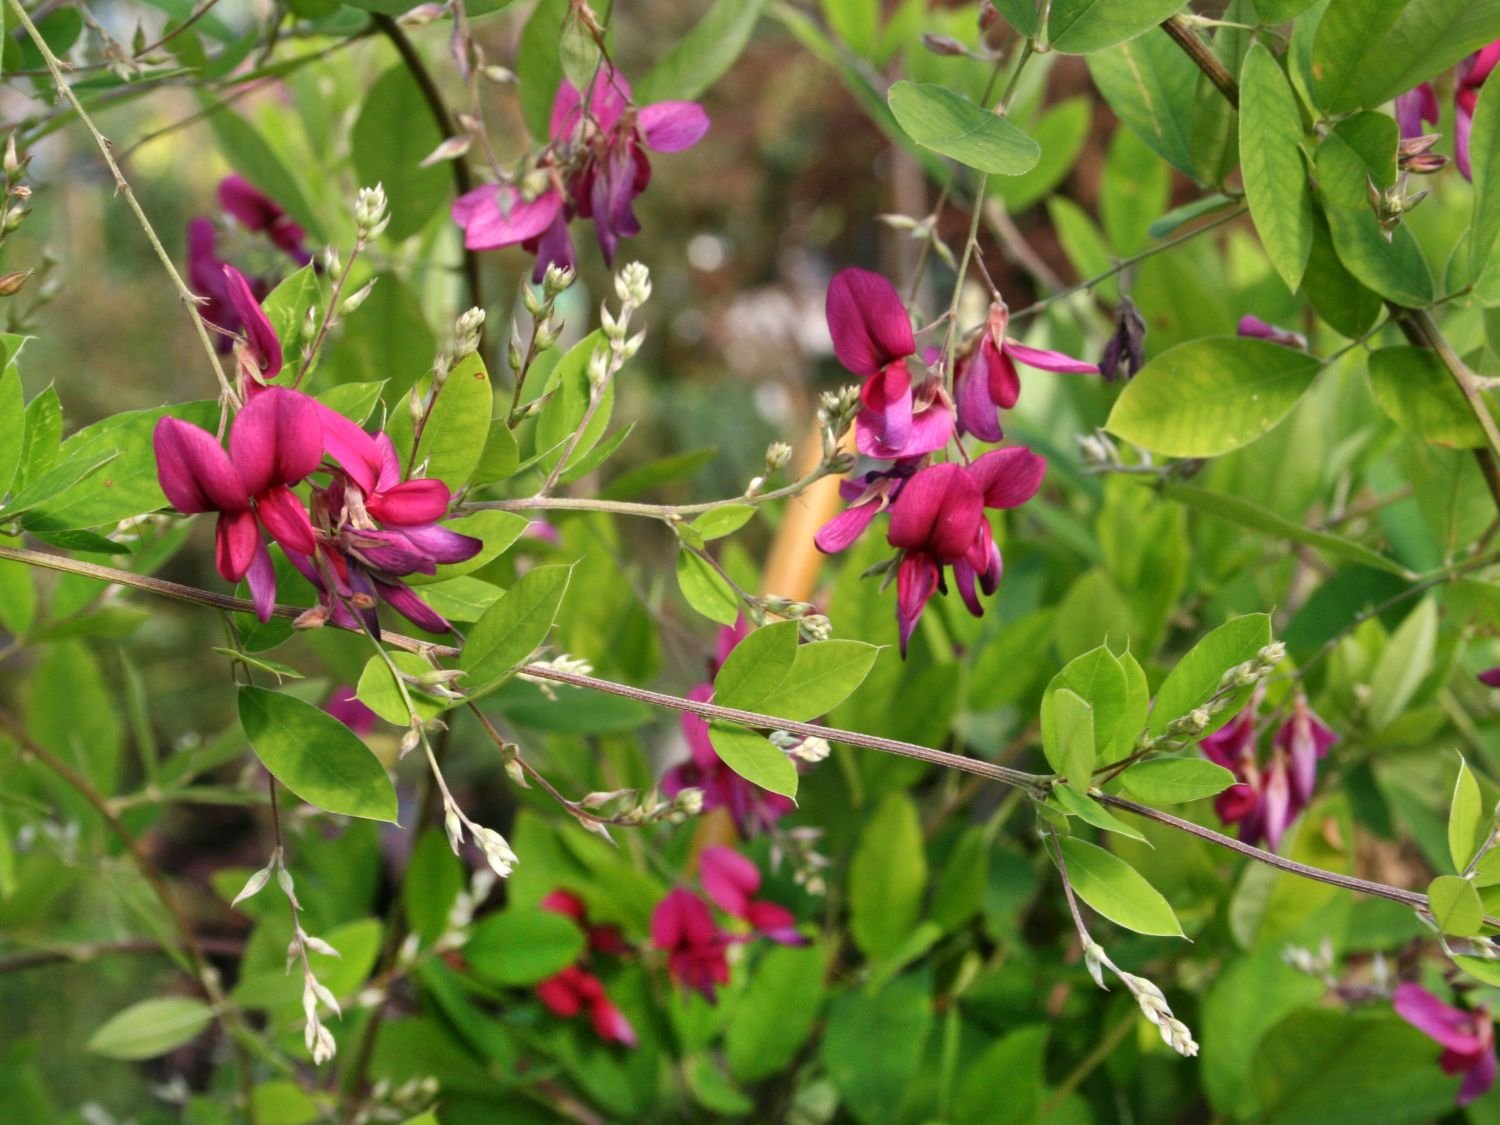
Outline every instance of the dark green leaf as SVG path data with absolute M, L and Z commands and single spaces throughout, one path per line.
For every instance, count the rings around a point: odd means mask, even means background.
M 768 950 L 755 966 L 743 995 L 732 1011 L 726 1027 L 725 1050 L 730 1071 L 741 1081 L 754 1081 L 775 1075 L 791 1062 L 811 1033 L 821 1010 L 825 988 L 823 981 L 826 952 L 816 944 L 798 947 L 777 946 Z
M 529 986 L 558 973 L 575 962 L 584 950 L 585 938 L 575 923 L 562 915 L 538 908 L 513 907 L 480 921 L 464 948 L 464 959 L 481 979 L 503 986 Z
M 1323 109 L 1340 112 L 1360 107 L 1359 77 L 1368 64 L 1371 51 L 1395 22 L 1408 0 L 1332 0 L 1317 26 L 1312 55 L 1312 73 L 1316 76 L 1317 101 Z
M 1255 659 L 1260 650 L 1272 642 L 1270 615 L 1254 614 L 1233 619 L 1209 633 L 1182 657 L 1159 689 L 1148 723 L 1150 733 L 1159 737 L 1173 721 L 1204 705 L 1218 690 L 1223 675 L 1231 668 Z M 1204 733 L 1210 733 L 1230 720 L 1237 711 L 1252 689 L 1243 687 L 1231 699 L 1230 704 L 1212 718 Z
M 293 793 L 314 806 L 336 814 L 395 822 L 397 815 L 396 793 L 385 770 L 365 745 L 346 725 L 314 706 L 294 697 L 246 685 L 239 692 L 239 716 L 246 736 L 265 768 Z
M 1429 349 L 1398 345 L 1377 349 L 1369 357 L 1370 388 L 1382 410 L 1403 429 L 1429 442 L 1460 449 L 1480 448 L 1486 444 L 1485 434 L 1463 395 L 1439 357 Z
M 922 1060 L 933 1020 L 933 1000 L 930 973 L 914 972 L 894 980 L 878 991 L 853 988 L 836 997 L 831 1006 L 819 1054 L 828 1076 L 841 1096 L 842 1103 L 858 1121 L 869 1122 L 896 1120 L 895 1109 L 909 1091 Z
M 696 25 L 681 39 L 674 43 L 640 81 L 635 91 L 636 100 L 642 104 L 666 100 L 693 100 L 703 93 L 729 69 L 745 49 L 766 0 L 716 0 Z
M 485 612 L 469 634 L 460 657 L 460 666 L 467 674 L 467 694 L 474 695 L 493 688 L 515 668 L 526 661 L 543 642 L 551 629 L 569 581 L 570 567 L 553 565 L 537 567 L 524 574 L 498 602 Z
M 452 183 L 449 169 L 441 164 L 421 168 L 421 161 L 444 140 L 419 87 L 406 65 L 396 65 L 387 70 L 362 94 L 360 114 L 351 133 L 351 158 L 361 186 L 383 185 L 389 204 L 390 225 L 384 234 L 394 243 L 416 234 L 447 201 Z M 400 122 L 400 128 L 392 128 L 392 122 Z
M 1489 0 L 1366 0 L 1350 4 L 1348 0 L 1335 0 L 1322 22 L 1326 23 L 1333 10 L 1347 5 L 1355 9 L 1353 19 L 1366 20 L 1373 16 L 1377 25 L 1389 23 L 1389 29 L 1371 46 L 1367 46 L 1353 60 L 1352 74 L 1335 103 L 1324 100 L 1322 82 L 1318 86 L 1323 108 L 1341 112 L 1358 107 L 1372 109 L 1438 75 L 1464 58 L 1500 37 L 1500 2 Z M 1387 12 L 1396 14 L 1394 21 L 1386 21 Z M 1370 11 L 1371 7 L 1381 9 L 1378 15 Z
M 928 873 L 921 829 L 916 807 L 905 793 L 890 793 L 877 806 L 864 824 L 850 864 L 849 877 L 850 931 L 856 944 L 869 958 L 877 960 L 897 951 L 920 917 L 923 894 Z

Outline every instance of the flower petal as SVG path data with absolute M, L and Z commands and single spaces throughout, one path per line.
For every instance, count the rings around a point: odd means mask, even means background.
M 1030 500 L 1039 489 L 1045 475 L 1046 465 L 1045 457 L 1032 453 L 1028 447 L 1018 446 L 1005 449 L 989 451 L 977 458 L 967 469 L 968 474 L 982 493 L 984 506 L 996 509 L 1008 509 L 1016 507 Z
M 320 422 L 322 448 L 341 465 L 361 491 L 368 495 L 376 490 L 382 466 L 381 452 L 377 441 L 351 420 L 322 403 L 314 400 Z
M 276 584 L 275 570 L 268 551 L 257 535 L 255 550 L 246 577 L 258 619 L 263 623 L 269 621 L 275 604 Z
M 380 597 L 419 628 L 430 633 L 443 633 L 450 630 L 450 624 L 406 586 L 374 581 L 374 587 Z
M 710 125 L 708 116 L 700 104 L 684 101 L 667 101 L 646 106 L 639 112 L 638 120 L 646 145 L 657 152 L 670 153 L 684 150 L 696 144 L 706 133 Z
M 989 370 L 985 349 L 982 345 L 966 361 L 961 361 L 955 373 L 955 395 L 958 432 L 970 434 L 984 442 L 1000 442 L 1003 438 L 1003 431 L 999 421 L 996 405 L 991 396 Z
M 1393 1008 L 1401 1018 L 1449 1050 L 1468 1053 L 1478 1052 L 1483 1045 L 1480 1038 L 1473 1033 L 1474 1015 L 1444 1003 L 1420 985 L 1408 982 L 1397 986 L 1393 996 Z
M 1495 1084 L 1497 1073 L 1497 1061 L 1495 1052 L 1493 1048 L 1482 1052 L 1475 1064 L 1469 1069 L 1456 1098 L 1457 1107 L 1465 1107 L 1489 1091 Z
M 215 530 L 215 555 L 216 569 L 226 581 L 237 582 L 244 577 L 254 561 L 257 550 L 262 549 L 259 528 L 251 511 L 247 508 L 222 511 L 218 517 Z
M 162 417 L 157 423 L 153 433 L 153 446 L 156 457 L 159 483 L 167 498 L 178 512 L 188 514 L 249 508 L 249 494 L 228 455 L 211 434 L 197 426 L 172 417 Z
M 398 526 L 431 524 L 446 515 L 451 493 L 445 482 L 435 478 L 420 478 L 399 484 L 369 496 L 366 504 L 369 514 L 384 524 Z
M 324 427 L 315 400 L 299 392 L 280 387 L 271 387 L 254 396 L 238 414 L 231 427 L 229 441 L 230 456 L 247 490 L 255 496 L 274 486 L 296 484 L 315 470 L 321 461 L 324 447 Z
M 517 189 L 509 185 L 498 185 L 490 203 L 476 205 L 467 214 L 467 221 L 460 223 L 465 229 L 465 247 L 471 250 L 489 250 L 517 244 L 540 235 L 552 224 L 562 208 L 562 195 L 555 189 L 549 189 L 530 201 L 524 200 Z
M 457 197 L 451 205 L 450 214 L 456 224 L 466 229 L 476 213 L 491 203 L 502 186 L 497 183 L 489 183 L 473 189 Z
M 761 874 L 753 862 L 731 848 L 720 845 L 703 849 L 699 859 L 699 875 L 703 888 L 709 899 L 727 913 L 744 919 L 750 901 L 761 885 Z
M 935 558 L 924 552 L 909 552 L 904 555 L 898 568 L 898 596 L 897 603 L 898 625 L 901 656 L 905 658 L 910 637 L 928 601 L 937 588 L 941 575 L 940 566 Z
M 1008 339 L 1003 351 L 1014 360 L 1032 367 L 1055 372 L 1076 373 L 1098 373 L 1098 366 L 1065 355 L 1059 352 L 1049 350 L 1032 348 Z
M 836 275 L 830 284 L 826 304 L 826 314 L 836 356 L 850 372 L 868 376 L 915 353 L 915 341 L 907 312 L 893 285 L 883 276 L 862 269 L 848 268 Z
M 256 512 L 267 531 L 284 549 L 310 555 L 316 548 L 316 537 L 307 512 L 295 494 L 286 486 L 273 486 L 257 498 Z
M 891 460 L 917 457 L 942 449 L 953 436 L 955 420 L 951 408 L 941 400 L 935 400 L 931 405 L 913 416 L 911 430 L 905 443 L 899 447 L 888 445 L 882 440 L 880 432 L 867 417 L 867 413 L 863 411 L 856 417 L 856 449 L 867 456 L 884 460 Z
M 267 380 L 274 378 L 283 367 L 283 355 L 280 340 L 245 277 L 232 266 L 224 265 L 223 270 L 227 285 L 227 295 L 242 323 L 247 344 L 263 378 Z
M 887 537 L 891 545 L 908 550 L 926 550 L 952 557 L 961 556 L 975 537 L 982 510 L 982 496 L 962 466 L 949 463 L 930 466 L 914 475 L 893 504 Z
M 814 536 L 814 543 L 818 550 L 827 554 L 837 553 L 847 548 L 866 530 L 881 508 L 880 500 L 872 500 L 865 503 L 852 506 L 825 523 Z

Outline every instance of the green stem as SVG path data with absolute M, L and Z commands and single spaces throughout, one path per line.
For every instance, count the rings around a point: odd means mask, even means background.
M 585 511 L 634 516 L 672 521 L 688 516 L 700 514 L 731 504 L 747 504 L 755 506 L 798 495 L 827 474 L 826 466 L 820 465 L 804 477 L 779 489 L 755 496 L 742 496 L 713 501 L 680 505 L 653 504 L 588 498 L 561 498 L 544 495 L 497 501 L 466 502 L 461 506 L 463 511 L 496 510 L 516 512 L 525 511 Z

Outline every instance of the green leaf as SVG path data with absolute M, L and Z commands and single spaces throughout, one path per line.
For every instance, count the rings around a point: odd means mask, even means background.
M 1045 1073 L 1045 1055 L 1049 1029 L 1046 1025 L 1034 1025 L 1011 1031 L 987 1046 L 958 1076 L 951 1120 L 957 1125 L 1027 1125 L 1049 1119 L 1042 1111 Z
M 468 674 L 466 694 L 472 697 L 496 686 L 540 646 L 550 631 L 567 588 L 571 572 L 568 566 L 555 565 L 536 567 L 525 574 L 475 624 L 464 645 L 458 665 Z
M 1434 665 L 1438 630 L 1437 600 L 1430 597 L 1422 600 L 1407 616 L 1389 639 L 1370 678 L 1369 726 L 1372 731 L 1381 732 L 1401 715 Z
M 1460 755 L 1460 767 L 1456 781 L 1448 818 L 1447 833 L 1449 852 L 1455 871 L 1463 872 L 1482 842 L 1481 821 L 1483 816 L 1482 801 L 1479 786 L 1465 759 Z M 1488 834 L 1486 825 L 1484 835 Z
M 1182 7 L 1182 0 L 1053 0 L 1046 31 L 1050 47 L 1067 54 L 1086 54 L 1125 42 L 1154 28 Z
M 116 1014 L 97 1029 L 85 1045 L 87 1050 L 109 1058 L 132 1061 L 159 1057 L 192 1040 L 214 1020 L 213 1009 L 201 1001 L 186 997 L 163 997 L 142 1001 Z
M 321 227 L 299 181 L 246 116 L 225 101 L 214 101 L 206 96 L 200 96 L 218 149 L 233 169 L 282 206 L 304 228 L 315 245 L 322 241 Z
M 1236 782 L 1232 772 L 1206 759 L 1164 757 L 1141 761 L 1130 767 L 1121 777 L 1124 787 L 1141 800 L 1154 804 L 1173 804 L 1193 801 L 1216 795 Z
M 1500 3 L 1495 0 L 1408 0 L 1404 4 L 1386 0 L 1335 0 L 1323 20 L 1325 24 L 1335 9 L 1352 8 L 1352 19 L 1389 26 L 1373 45 L 1367 45 L 1352 59 L 1352 73 L 1333 104 L 1324 100 L 1323 81 L 1317 85 L 1323 108 L 1341 112 L 1358 107 L 1372 109 L 1434 77 L 1486 45 L 1500 37 Z M 1381 9 L 1377 17 L 1370 8 Z
M 1255 1120 L 1259 1109 L 1251 1094 L 1255 1050 L 1270 1030 L 1293 1011 L 1315 1005 L 1325 992 L 1321 982 L 1288 966 L 1281 958 L 1281 947 L 1227 960 L 1204 997 L 1200 1017 L 1195 1027 L 1202 1037 L 1202 1083 L 1214 1110 L 1244 1120 Z
M 1198 200 L 1172 209 L 1151 224 L 1147 232 L 1152 239 L 1163 239 L 1168 238 L 1184 226 L 1201 217 L 1220 211 L 1235 204 L 1236 200 L 1221 193 L 1213 193 Z
M 762 709 L 778 717 L 799 721 L 807 721 L 830 712 L 852 694 L 866 678 L 879 654 L 877 646 L 853 640 L 834 639 L 799 646 L 791 672 Z
M 521 35 L 516 67 L 519 78 L 519 102 L 528 129 L 534 137 L 544 138 L 548 136 L 551 110 L 563 78 L 563 73 L 559 48 L 563 27 L 570 10 L 569 0 L 541 0 L 528 18 Z
M 952 849 L 943 859 L 935 876 L 931 904 L 927 916 L 945 932 L 955 932 L 983 909 L 988 879 L 990 842 L 984 829 L 976 826 L 965 829 Z
M 1100 218 L 1116 257 L 1121 258 L 1137 253 L 1146 246 L 1152 224 L 1167 207 L 1171 183 L 1171 170 L 1135 132 L 1128 128 L 1116 128 L 1110 140 L 1107 160 L 1101 177 L 1099 206 Z
M 1300 148 L 1302 133 L 1300 112 L 1295 96 L 1280 66 L 1267 48 L 1255 42 L 1246 55 L 1242 71 L 1239 140 L 1246 197 L 1267 255 L 1290 291 L 1297 292 L 1313 245 L 1312 200 Z
M 556 974 L 575 962 L 584 952 L 585 936 L 571 919 L 548 910 L 513 906 L 504 911 L 488 916 L 476 925 L 469 941 L 464 944 L 464 959 L 480 979 L 499 986 L 530 986 Z
M 721 538 L 739 530 L 755 516 L 757 510 L 753 505 L 743 504 L 730 504 L 717 507 L 703 514 L 693 521 L 691 525 L 705 541 Z
M 1151 705 L 1151 696 L 1148 679 L 1143 668 L 1133 655 L 1127 651 L 1117 659 L 1125 675 L 1127 691 L 1123 715 L 1118 725 L 1113 743 L 1100 754 L 1100 764 L 1112 764 L 1126 758 L 1133 752 L 1137 738 L 1145 729 Z
M 1147 726 L 1152 735 L 1160 736 L 1173 721 L 1204 705 L 1217 691 L 1224 673 L 1236 666 L 1252 660 L 1272 641 L 1270 616 L 1266 614 L 1253 614 L 1232 619 L 1208 634 L 1180 659 L 1159 689 Z M 1212 718 L 1203 734 L 1211 733 L 1233 717 L 1253 689 L 1246 687 L 1236 692 L 1225 708 Z
M 1147 843 L 1144 835 L 1112 814 L 1101 804 L 1089 796 L 1069 786 L 1054 786 L 1050 796 L 1064 812 L 1078 817 L 1087 823 L 1103 830 L 1123 835 Z
M 1481 277 L 1490 262 L 1496 242 L 1500 239 L 1500 93 L 1494 93 L 1500 86 L 1490 87 L 1487 82 L 1481 89 L 1471 125 L 1469 147 L 1474 199 L 1473 214 L 1469 237 L 1469 268 L 1471 277 Z
M 825 994 L 824 973 L 826 953 L 818 944 L 796 947 L 774 946 L 757 962 L 743 994 L 730 1013 L 725 1032 L 725 1054 L 731 1072 L 739 1081 L 752 1082 L 775 1075 L 791 1062 L 808 1039 L 819 1016 Z
M 720 625 L 733 626 L 739 614 L 740 604 L 737 596 L 722 575 L 691 550 L 684 549 L 679 552 L 676 565 L 678 583 L 685 599 L 694 610 Z
M 470 576 L 461 576 L 421 587 L 421 597 L 430 607 L 450 621 L 474 622 L 504 596 L 504 590 L 486 581 Z
M 601 331 L 596 330 L 579 341 L 560 359 L 549 377 L 545 388 L 553 393 L 537 422 L 535 440 L 541 467 L 550 471 L 560 460 L 588 411 L 593 393 L 588 371 L 591 358 L 596 349 L 607 347 L 607 342 Z M 576 468 L 604 435 L 611 419 L 615 395 L 614 380 L 604 387 L 598 405 L 569 457 L 568 469 Z
M 309 310 L 322 305 L 322 279 L 310 262 L 281 281 L 260 304 L 282 345 L 286 366 L 295 372 L 300 362 L 302 334 Z
M 356 693 L 359 700 L 387 722 L 404 728 L 412 722 L 405 702 L 385 659 L 376 654 L 367 661 L 359 680 Z M 417 718 L 425 720 L 434 718 L 449 707 L 450 703 L 421 691 L 417 685 L 408 683 L 407 688 Z M 394 652 L 388 654 L 398 669 L 410 675 L 420 675 L 434 670 L 430 664 L 415 653 Z
M 1312 249 L 1303 279 L 1303 289 L 1318 315 L 1339 333 L 1352 339 L 1360 337 L 1372 327 L 1383 306 L 1381 297 L 1353 276 L 1340 259 L 1334 246 L 1328 221 L 1321 209 L 1316 209 L 1314 215 L 1314 236 Z
M 751 632 L 731 650 L 714 680 L 714 699 L 720 705 L 758 712 L 790 674 L 798 656 L 798 627 L 795 621 L 783 621 L 764 626 Z
M 452 179 L 449 169 L 441 164 L 421 167 L 421 161 L 445 139 L 435 123 L 420 87 L 406 66 L 398 64 L 385 71 L 360 97 L 361 110 L 350 135 L 351 155 L 358 182 L 363 186 L 383 185 L 389 204 L 390 224 L 384 235 L 392 242 L 400 242 L 420 231 L 447 201 Z M 392 128 L 392 122 L 400 122 L 400 128 Z
M 1033 168 L 1041 157 L 1038 145 L 1013 123 L 939 85 L 915 83 L 903 80 L 893 84 L 888 93 L 888 104 L 900 127 L 919 145 L 950 157 L 964 165 L 990 174 L 1019 175 Z
M 1078 896 L 1098 913 L 1121 926 L 1139 933 L 1161 936 L 1185 936 L 1171 907 L 1158 891 L 1130 865 L 1111 853 L 1075 838 L 1062 838 L 1059 843 L 1067 868 L 1069 880 Z
M 1024 38 L 1032 39 L 1037 37 L 1040 30 L 1040 6 L 1033 0 L 995 0 L 995 7 L 1006 21 Z
M 1406 568 L 1364 545 L 1337 535 L 1316 531 L 1299 522 L 1287 519 L 1245 498 L 1228 493 L 1212 491 L 1197 486 L 1172 482 L 1163 486 L 1161 494 L 1202 514 L 1265 533 L 1275 538 L 1310 546 L 1333 558 L 1339 558 L 1401 576 L 1407 576 Z
M 407 924 L 424 945 L 430 945 L 448 930 L 452 907 L 467 883 L 463 862 L 454 854 L 441 828 L 429 828 L 414 844 L 406 871 L 401 881 L 401 899 Z
M 476 486 L 508 480 L 517 470 L 520 462 L 519 448 L 516 437 L 503 418 L 491 419 L 486 444 L 472 478 Z
M 760 16 L 766 0 L 716 0 L 687 34 L 671 46 L 639 82 L 635 91 L 636 102 L 642 105 L 665 100 L 693 100 L 710 88 L 733 64 L 743 51 Z
M 1318 24 L 1313 42 L 1311 69 L 1316 79 L 1317 102 L 1325 110 L 1343 112 L 1360 106 L 1358 77 L 1368 64 L 1371 51 L 1395 22 L 1407 0 L 1332 0 Z
M 1211 337 L 1182 343 L 1153 358 L 1125 388 L 1114 405 L 1106 425 L 1111 432 L 1160 454 L 1187 457 L 1216 456 L 1252 443 L 1276 426 L 1309 388 L 1321 368 L 1317 360 L 1304 352 L 1254 338 Z
M 896 952 L 921 917 L 922 899 L 928 873 L 921 828 L 915 804 L 905 793 L 895 792 L 888 794 L 870 814 L 861 830 L 849 867 L 848 884 L 851 935 L 861 951 L 874 961 Z
M 1462 393 L 1436 353 L 1429 349 L 1393 344 L 1375 351 L 1369 356 L 1369 376 L 1371 391 L 1383 411 L 1403 429 L 1429 442 L 1460 449 L 1480 448 L 1486 444 L 1485 434 Z
M 289 665 L 252 654 L 238 651 L 234 649 L 215 646 L 212 651 L 272 675 L 280 682 L 286 679 L 300 679 L 305 678 L 302 673 Z
M 333 387 L 316 396 L 319 401 L 341 415 L 361 426 L 379 403 L 381 394 L 388 381 L 378 380 L 374 381 L 341 384 Z
M 1048 763 L 1073 789 L 1082 791 L 1088 788 L 1095 757 L 1095 738 L 1093 710 L 1085 700 L 1068 688 L 1060 688 L 1043 702 L 1043 747 Z
M 1455 956 L 1451 959 L 1457 967 L 1484 983 L 1493 986 L 1500 987 L 1500 965 L 1478 957 L 1462 956 Z
M 246 685 L 239 691 L 239 717 L 246 736 L 265 768 L 290 791 L 311 805 L 336 814 L 394 822 L 398 812 L 395 790 L 385 770 L 362 741 L 341 722 L 311 704 L 291 696 Z
M 25 428 L 25 403 L 18 369 L 10 363 L 0 375 L 0 508 L 20 468 Z
M 1314 4 L 1317 0 L 1255 0 L 1255 11 L 1264 25 L 1274 25 L 1290 20 Z
M 423 476 L 441 479 L 455 492 L 467 484 L 479 464 L 490 435 L 490 415 L 493 408 L 492 386 L 482 360 L 476 353 L 465 358 L 454 367 L 438 394 L 423 430 L 413 465 L 428 465 Z
M 1443 875 L 1433 880 L 1427 891 L 1431 914 L 1440 931 L 1448 935 L 1464 937 L 1478 936 L 1483 928 L 1484 908 L 1478 892 L 1472 882 L 1457 875 Z
M 794 764 L 785 752 L 779 749 L 763 736 L 735 725 L 714 721 L 709 724 L 710 741 L 718 755 L 735 773 L 765 790 L 795 799 L 798 786 L 798 774 Z
M 930 973 L 916 971 L 896 979 L 877 991 L 852 988 L 837 996 L 831 1004 L 819 1052 L 824 1069 L 839 1094 L 842 1107 L 857 1121 L 873 1123 L 900 1120 L 895 1111 L 909 1092 L 921 1066 L 933 1021 L 933 986 Z
M 1101 645 L 1069 662 L 1049 683 L 1044 691 L 1040 709 L 1040 725 L 1044 745 L 1061 745 L 1057 727 L 1057 713 L 1053 699 L 1059 689 L 1068 688 L 1090 705 L 1093 713 L 1094 754 L 1101 760 L 1116 750 L 1122 734 L 1120 728 L 1127 715 L 1130 691 L 1123 663 L 1105 646 Z M 1134 730 L 1123 732 L 1123 741 L 1128 749 L 1139 731 L 1138 725 Z

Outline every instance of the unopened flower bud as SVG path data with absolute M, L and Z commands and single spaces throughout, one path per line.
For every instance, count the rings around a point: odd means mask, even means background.
M 536 325 L 534 339 L 538 352 L 545 351 L 554 346 L 561 334 L 563 326 L 561 322 L 551 316 Z
M 24 169 L 29 157 L 24 161 L 18 158 L 15 135 L 13 131 L 7 138 L 4 154 L 4 169 L 7 179 L 15 179 Z
M 300 904 L 295 893 L 293 879 L 288 869 L 282 864 L 277 864 L 276 876 L 278 885 L 294 909 L 300 909 Z
M 460 851 L 460 846 L 464 839 L 463 822 L 458 810 L 450 805 L 445 811 L 444 828 L 452 851 L 457 855 Z
M 511 85 L 517 81 L 517 75 L 511 70 L 502 66 L 492 64 L 484 66 L 481 70 L 482 76 L 492 84 L 501 85 Z
M 812 614 L 798 619 L 799 634 L 810 642 L 815 643 L 829 639 L 832 635 L 832 625 L 830 619 L 824 615 Z
M 21 290 L 31 275 L 33 271 L 29 270 L 13 272 L 0 275 L 0 297 L 12 296 Z
M 608 340 L 621 341 L 628 330 L 628 322 L 613 316 L 606 305 L 601 305 L 600 312 L 600 318 L 601 330 Z
M 472 307 L 458 317 L 455 323 L 455 337 L 460 340 L 476 336 L 482 329 L 486 319 L 486 313 L 482 308 Z
M 463 156 L 468 152 L 475 140 L 472 133 L 463 133 L 445 139 L 429 154 L 419 162 L 419 167 L 427 167 Z
M 594 351 L 589 360 L 587 376 L 591 387 L 594 391 L 599 391 L 609 379 L 610 373 L 609 353 L 600 347 Z
M 11 208 L 6 211 L 4 219 L 4 229 L 7 234 L 18 229 L 30 212 L 29 208 Z
M 378 184 L 371 188 L 361 188 L 357 195 L 355 207 L 355 218 L 358 238 L 362 241 L 369 241 L 379 236 L 390 222 L 387 213 L 387 198 L 382 185 Z
M 624 342 L 620 349 L 621 363 L 626 362 L 633 358 L 639 351 L 647 334 L 642 330 Z
M 305 933 L 301 936 L 308 950 L 327 957 L 341 958 L 341 955 L 337 949 L 323 939 Z
M 518 862 L 518 858 L 502 835 L 494 830 L 483 826 L 475 825 L 472 829 L 474 843 L 478 846 L 490 867 L 499 878 L 508 878 Z
M 1277 641 L 1265 646 L 1258 651 L 1256 659 L 1262 667 L 1268 671 L 1273 669 L 1285 659 L 1286 649 L 1284 643 Z
M 554 263 L 549 263 L 544 274 L 542 285 L 544 295 L 550 300 L 568 289 L 574 282 L 576 275 L 572 268 Z
M 545 305 L 543 297 L 527 285 L 522 287 L 521 294 L 523 304 L 528 314 L 534 319 L 542 315 Z
M 231 902 L 231 908 L 237 907 L 239 903 L 259 893 L 268 883 L 271 873 L 271 864 L 253 873 L 241 890 Z
M 701 788 L 688 787 L 679 791 L 674 798 L 674 808 L 685 816 L 696 816 L 700 814 L 703 808 L 704 794 Z
M 372 279 L 345 299 L 340 310 L 341 315 L 347 315 L 356 311 L 367 299 L 378 281 L 378 277 Z
M 425 3 L 408 10 L 397 19 L 402 26 L 413 27 L 422 26 L 442 17 L 447 10 L 447 5 L 440 3 Z
M 982 0 L 978 19 L 978 23 L 981 33 L 986 32 L 994 25 L 999 18 L 999 13 L 992 0 Z
M 323 255 L 323 261 L 325 272 L 332 276 L 338 276 L 342 269 L 341 259 L 336 247 L 330 245 L 325 248 Z
M 524 362 L 523 352 L 517 339 L 513 335 L 508 347 L 507 362 L 513 372 L 519 372 Z
M 922 42 L 926 49 L 935 54 L 946 56 L 962 56 L 967 54 L 967 50 L 962 43 L 951 37 L 932 33 L 927 33 L 922 36 Z
M 326 624 L 330 615 L 329 610 L 321 605 L 316 605 L 299 614 L 293 621 L 293 628 L 301 630 L 319 628 Z
M 792 456 L 792 448 L 788 443 L 781 441 L 775 441 L 768 446 L 765 457 L 765 465 L 767 475 L 773 474 L 786 467 Z
M 650 298 L 652 291 L 649 269 L 641 262 L 628 263 L 616 276 L 615 285 L 617 295 L 622 302 L 638 307 L 645 304 Z
M 1084 946 L 1083 951 L 1085 966 L 1098 987 L 1107 990 L 1103 974 L 1103 966 L 1107 958 L 1105 951 L 1098 943 L 1090 941 Z

